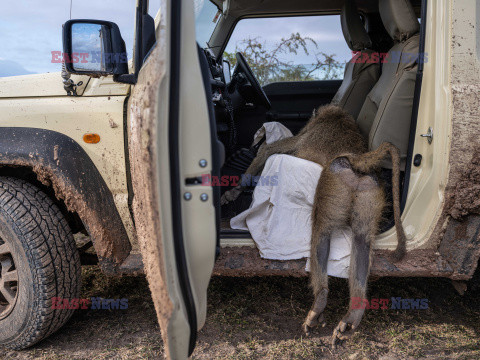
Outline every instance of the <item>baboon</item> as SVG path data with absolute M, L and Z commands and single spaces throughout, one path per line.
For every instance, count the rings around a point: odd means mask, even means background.
M 390 143 L 384 143 L 374 151 L 368 152 L 366 140 L 361 134 L 353 118 L 341 108 L 333 105 L 328 105 L 319 108 L 306 125 L 296 136 L 260 146 L 258 154 L 245 173 L 253 176 L 261 173 L 268 157 L 274 154 L 288 154 L 320 164 L 323 168 L 316 190 L 312 212 L 311 262 L 310 282 L 315 299 L 303 325 L 303 331 L 308 335 L 311 328 L 319 324 L 324 324 L 323 312 L 327 303 L 328 285 L 327 264 L 329 255 L 331 234 L 335 229 L 349 225 L 354 233 L 349 271 L 350 309 L 334 330 L 332 338 L 332 347 L 336 345 L 337 341 L 346 339 L 356 330 L 364 314 L 364 309 L 352 309 L 352 298 L 365 298 L 370 268 L 372 244 L 379 230 L 379 225 L 386 202 L 384 192 L 376 173 L 379 169 L 381 161 L 390 154 L 392 162 L 392 181 L 394 217 L 397 234 L 397 247 L 393 254 L 394 260 L 400 260 L 406 252 L 406 239 L 400 218 L 399 184 L 400 168 L 400 161 L 398 149 Z M 225 192 L 222 198 L 222 204 L 235 200 L 243 190 L 242 185 Z

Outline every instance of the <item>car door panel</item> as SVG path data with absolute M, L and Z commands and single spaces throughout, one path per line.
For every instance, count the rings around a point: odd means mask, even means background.
M 151 52 L 141 70 L 129 102 L 129 152 L 134 196 L 133 209 L 138 238 L 148 281 L 165 345 L 166 358 L 185 359 L 191 354 L 195 345 L 196 333 L 204 324 L 206 315 L 206 292 L 214 263 L 217 234 L 213 189 L 188 180 L 211 172 L 214 167 L 212 132 L 195 36 L 194 6 L 191 1 L 163 0 L 161 8 L 161 23 L 156 45 Z

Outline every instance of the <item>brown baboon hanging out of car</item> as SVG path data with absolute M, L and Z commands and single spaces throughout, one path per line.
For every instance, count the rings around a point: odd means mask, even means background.
M 384 143 L 374 151 L 368 152 L 366 141 L 360 133 L 353 118 L 341 108 L 333 105 L 329 105 L 319 108 L 306 125 L 296 136 L 280 140 L 271 144 L 263 144 L 246 173 L 248 175 L 260 175 L 268 157 L 274 154 L 288 154 L 318 163 L 324 168 L 317 186 L 312 214 L 311 267 L 311 284 L 315 298 L 314 302 L 303 325 L 304 332 L 308 335 L 311 328 L 323 322 L 323 312 L 327 302 L 328 288 L 327 264 L 329 255 L 331 234 L 335 229 L 347 226 L 351 227 L 354 235 L 352 243 L 349 277 L 350 297 L 364 299 L 370 268 L 373 241 L 379 230 L 379 225 L 385 204 L 384 192 L 377 179 L 376 173 L 385 157 L 390 155 L 392 162 L 392 181 L 394 217 L 398 241 L 397 248 L 393 254 L 395 260 L 401 259 L 406 252 L 406 239 L 400 218 L 399 190 L 400 162 L 398 149 L 390 143 Z M 363 316 L 364 309 L 354 309 L 350 306 L 349 311 L 334 330 L 332 344 L 335 345 L 336 341 L 345 339 L 357 328 Z M 241 185 L 225 193 L 222 197 L 222 204 L 235 200 L 243 190 Z

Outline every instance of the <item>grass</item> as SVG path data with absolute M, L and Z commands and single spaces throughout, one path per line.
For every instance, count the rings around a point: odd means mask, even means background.
M 342 279 L 331 279 L 329 301 L 325 314 L 327 327 L 316 329 L 310 337 L 305 338 L 301 331 L 301 324 L 313 300 L 307 279 L 285 278 L 239 278 L 217 277 L 211 280 L 208 297 L 208 313 L 206 325 L 199 333 L 194 359 L 359 359 L 476 359 L 480 358 L 479 320 L 480 312 L 479 291 L 468 291 L 463 297 L 457 294 L 448 280 L 411 278 L 405 279 L 379 279 L 370 283 L 368 298 L 429 298 L 429 308 L 425 310 L 368 310 L 359 331 L 335 351 L 329 346 L 332 330 L 345 313 L 348 305 L 348 283 Z M 79 310 L 61 330 L 33 348 L 20 352 L 0 349 L 0 358 L 33 359 L 152 359 L 161 357 L 164 350 L 154 310 L 145 278 L 107 278 L 94 266 L 83 267 L 83 280 L 82 297 L 128 298 L 129 307 L 125 310 Z

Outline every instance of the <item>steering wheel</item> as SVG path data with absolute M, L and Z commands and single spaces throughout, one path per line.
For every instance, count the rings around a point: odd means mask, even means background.
M 250 84 L 252 88 L 253 92 L 252 96 L 254 97 L 253 102 L 259 105 L 261 105 L 269 109 L 271 108 L 271 104 L 268 98 L 260 84 L 253 73 L 245 58 L 243 54 L 239 52 L 236 53 L 237 67 L 238 67 L 235 72 L 239 71 L 243 73 Z

